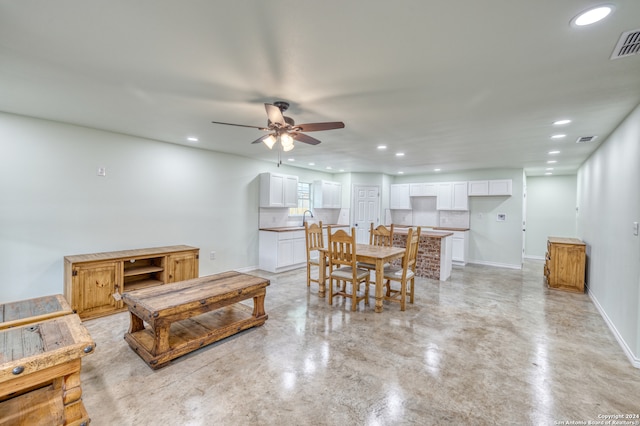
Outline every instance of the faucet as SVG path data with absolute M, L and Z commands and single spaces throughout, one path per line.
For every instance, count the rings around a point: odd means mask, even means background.
M 311 218 L 313 218 L 314 217 L 312 212 L 309 210 L 305 210 L 303 213 L 303 217 L 302 226 L 306 225 L 305 224 L 305 222 L 306 216 L 305 216 L 307 212 L 309 213 Z

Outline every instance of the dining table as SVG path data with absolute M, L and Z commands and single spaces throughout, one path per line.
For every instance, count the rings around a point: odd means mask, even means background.
M 377 314 L 383 311 L 383 277 L 384 265 L 404 256 L 405 252 L 405 248 L 399 247 L 381 246 L 365 244 L 356 244 L 356 260 L 359 262 L 374 264 L 376 265 L 375 272 L 375 306 L 374 310 Z M 319 296 L 324 298 L 326 291 L 326 279 L 328 278 L 325 274 L 329 252 L 327 248 L 319 249 L 319 260 L 320 264 L 319 273 Z

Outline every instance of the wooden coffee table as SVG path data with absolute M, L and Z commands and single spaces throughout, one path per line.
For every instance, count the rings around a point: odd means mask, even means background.
M 0 329 L 4 329 L 66 315 L 74 313 L 66 300 L 61 294 L 55 295 L 44 296 L 36 298 L 0 304 Z
M 124 293 L 122 298 L 130 313 L 130 328 L 124 337 L 134 351 L 153 369 L 161 368 L 174 359 L 204 346 L 235 334 L 246 329 L 264 324 L 268 317 L 264 310 L 264 301 L 269 280 L 251 275 L 232 271 L 189 280 L 142 289 Z M 253 309 L 238 302 L 253 298 Z

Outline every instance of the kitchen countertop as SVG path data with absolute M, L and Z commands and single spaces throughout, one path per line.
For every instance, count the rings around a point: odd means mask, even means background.
M 443 238 L 448 236 L 453 235 L 453 232 L 425 230 L 421 229 L 420 237 Z M 394 234 L 398 234 L 407 235 L 409 227 L 395 228 L 394 226 Z
M 445 227 L 433 227 L 434 230 L 438 230 L 457 231 L 468 231 L 471 229 L 469 228 L 463 228 Z
M 281 232 L 287 232 L 305 230 L 304 226 L 290 226 L 289 227 L 285 227 L 263 228 L 259 228 L 260 231 Z M 335 227 L 349 227 L 349 225 L 331 224 L 324 224 L 323 222 L 323 229 L 327 228 L 328 226 Z

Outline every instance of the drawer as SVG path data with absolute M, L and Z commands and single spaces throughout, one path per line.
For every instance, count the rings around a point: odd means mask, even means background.
M 306 231 L 302 230 L 301 231 L 297 231 L 279 232 L 278 235 L 278 240 L 281 241 L 285 240 L 305 238 L 305 232 Z

